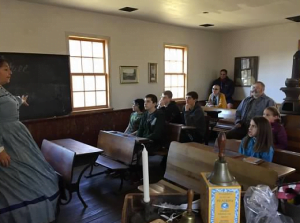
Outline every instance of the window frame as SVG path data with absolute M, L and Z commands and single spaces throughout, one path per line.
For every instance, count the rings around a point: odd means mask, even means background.
M 175 45 L 165 44 L 164 47 L 164 91 L 166 91 L 166 86 L 165 79 L 166 75 L 182 75 L 184 80 L 183 83 L 183 98 L 172 98 L 175 99 L 177 101 L 185 100 L 185 96 L 187 92 L 187 46 L 181 45 Z M 166 48 L 173 49 L 178 49 L 182 50 L 182 68 L 183 72 L 181 73 L 166 73 L 165 65 L 166 63 L 165 52 Z M 170 86 L 171 88 L 173 87 L 171 86 Z M 178 85 L 177 87 L 179 87 Z
M 69 53 L 70 55 L 70 40 L 84 41 L 93 42 L 99 42 L 103 44 L 103 59 L 104 73 L 72 73 L 71 71 L 71 67 L 70 68 L 70 81 L 71 85 L 70 88 L 71 94 L 72 112 L 85 111 L 102 109 L 106 109 L 109 108 L 109 82 L 108 61 L 107 62 L 108 55 L 107 50 L 108 46 L 108 40 L 106 39 L 94 37 L 86 37 L 74 35 L 68 35 L 68 47 Z M 93 77 L 100 76 L 104 76 L 105 78 L 105 90 L 98 90 L 101 92 L 105 91 L 105 99 L 106 103 L 105 105 L 77 107 L 74 107 L 74 98 L 73 94 L 77 91 L 73 91 L 73 76 L 95 76 Z M 71 58 L 72 57 L 83 59 L 83 56 L 73 56 L 69 55 L 70 66 L 71 66 Z M 87 92 L 97 92 L 96 87 L 95 90 L 87 90 L 79 91 L 84 93 Z M 85 56 L 84 58 L 98 58 L 96 57 L 87 57 Z M 84 84 L 84 77 L 83 79 L 83 86 Z M 86 103 L 84 99 L 84 104 Z

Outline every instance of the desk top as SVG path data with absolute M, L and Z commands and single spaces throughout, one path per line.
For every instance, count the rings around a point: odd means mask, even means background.
M 281 165 L 274 163 L 264 161 L 264 162 L 258 165 L 259 166 L 264 167 L 268 169 L 274 170 L 278 174 L 278 178 L 281 178 L 293 173 L 293 172 L 297 171 L 293 168 Z M 187 144 L 197 148 L 208 150 L 215 153 L 218 153 L 218 151 L 216 148 L 212 147 L 197 143 L 191 142 L 193 143 L 185 143 Z M 245 156 L 238 153 L 238 152 L 227 150 L 225 150 L 225 156 L 227 156 L 242 161 Z M 226 153 L 227 151 L 227 155 Z
M 54 140 L 50 141 L 61 146 L 76 153 L 76 157 L 78 155 L 83 155 L 97 153 L 99 154 L 103 152 L 103 150 L 80 142 L 73 139 L 68 138 L 66 139 L 65 139 Z
M 293 168 L 281 165 L 274 163 L 265 161 L 260 164 L 257 165 L 273 170 L 278 173 L 278 178 L 281 178 L 291 174 L 295 172 L 296 170 Z M 239 156 L 241 157 L 237 157 L 237 159 L 242 160 L 242 159 L 247 156 Z M 254 163 L 253 165 L 255 165 Z
M 180 128 L 183 130 L 192 130 L 197 128 L 193 126 L 188 126 L 184 125 Z
M 151 140 L 147 138 L 138 137 L 134 135 L 128 134 L 126 134 L 122 132 L 116 131 L 102 131 L 110 134 L 117 135 L 123 137 L 127 137 L 132 138 L 138 143 L 144 143 L 151 142 Z

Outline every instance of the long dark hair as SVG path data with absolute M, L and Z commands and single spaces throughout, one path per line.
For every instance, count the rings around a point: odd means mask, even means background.
M 8 65 L 8 61 L 2 57 L 0 55 L 0 67 L 2 67 L 6 62 Z
M 273 146 L 273 142 L 272 131 L 271 126 L 269 122 L 266 118 L 262 117 L 255 117 L 251 120 L 253 120 L 257 127 L 257 132 L 255 138 L 256 136 L 256 141 L 254 145 L 254 152 L 268 152 L 271 146 Z M 247 135 L 244 141 L 243 146 L 246 149 L 251 138 Z
M 134 101 L 135 105 L 138 105 L 140 111 L 143 112 L 145 110 L 144 105 L 144 100 L 142 99 L 135 99 Z

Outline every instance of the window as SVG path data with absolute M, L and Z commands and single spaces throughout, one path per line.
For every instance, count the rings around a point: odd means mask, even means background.
M 260 59 L 256 56 L 252 57 L 236 57 L 235 60 L 235 65 L 234 76 L 235 86 L 250 86 L 253 84 L 257 81 L 258 67 L 258 59 Z
M 165 90 L 169 90 L 172 91 L 174 100 L 175 99 L 184 99 L 186 91 L 186 58 L 186 48 L 182 47 L 165 46 Z
M 70 66 L 71 70 L 71 79 L 72 87 L 71 91 L 72 95 L 72 103 L 73 111 L 85 110 L 103 108 L 108 108 L 108 91 L 107 87 L 108 77 L 106 54 L 106 41 L 101 39 L 89 38 L 70 36 L 69 39 Z

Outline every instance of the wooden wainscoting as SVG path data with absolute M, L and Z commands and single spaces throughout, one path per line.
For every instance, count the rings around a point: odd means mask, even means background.
M 24 123 L 28 128 L 39 147 L 41 146 L 43 139 L 54 140 L 54 139 L 71 138 L 76 140 L 93 146 L 97 146 L 97 141 L 98 135 L 100 130 L 107 130 L 124 131 L 128 125 L 129 119 L 132 109 L 122 109 L 120 110 L 102 111 L 98 111 L 83 113 L 74 114 L 67 116 L 45 119 L 24 121 Z

